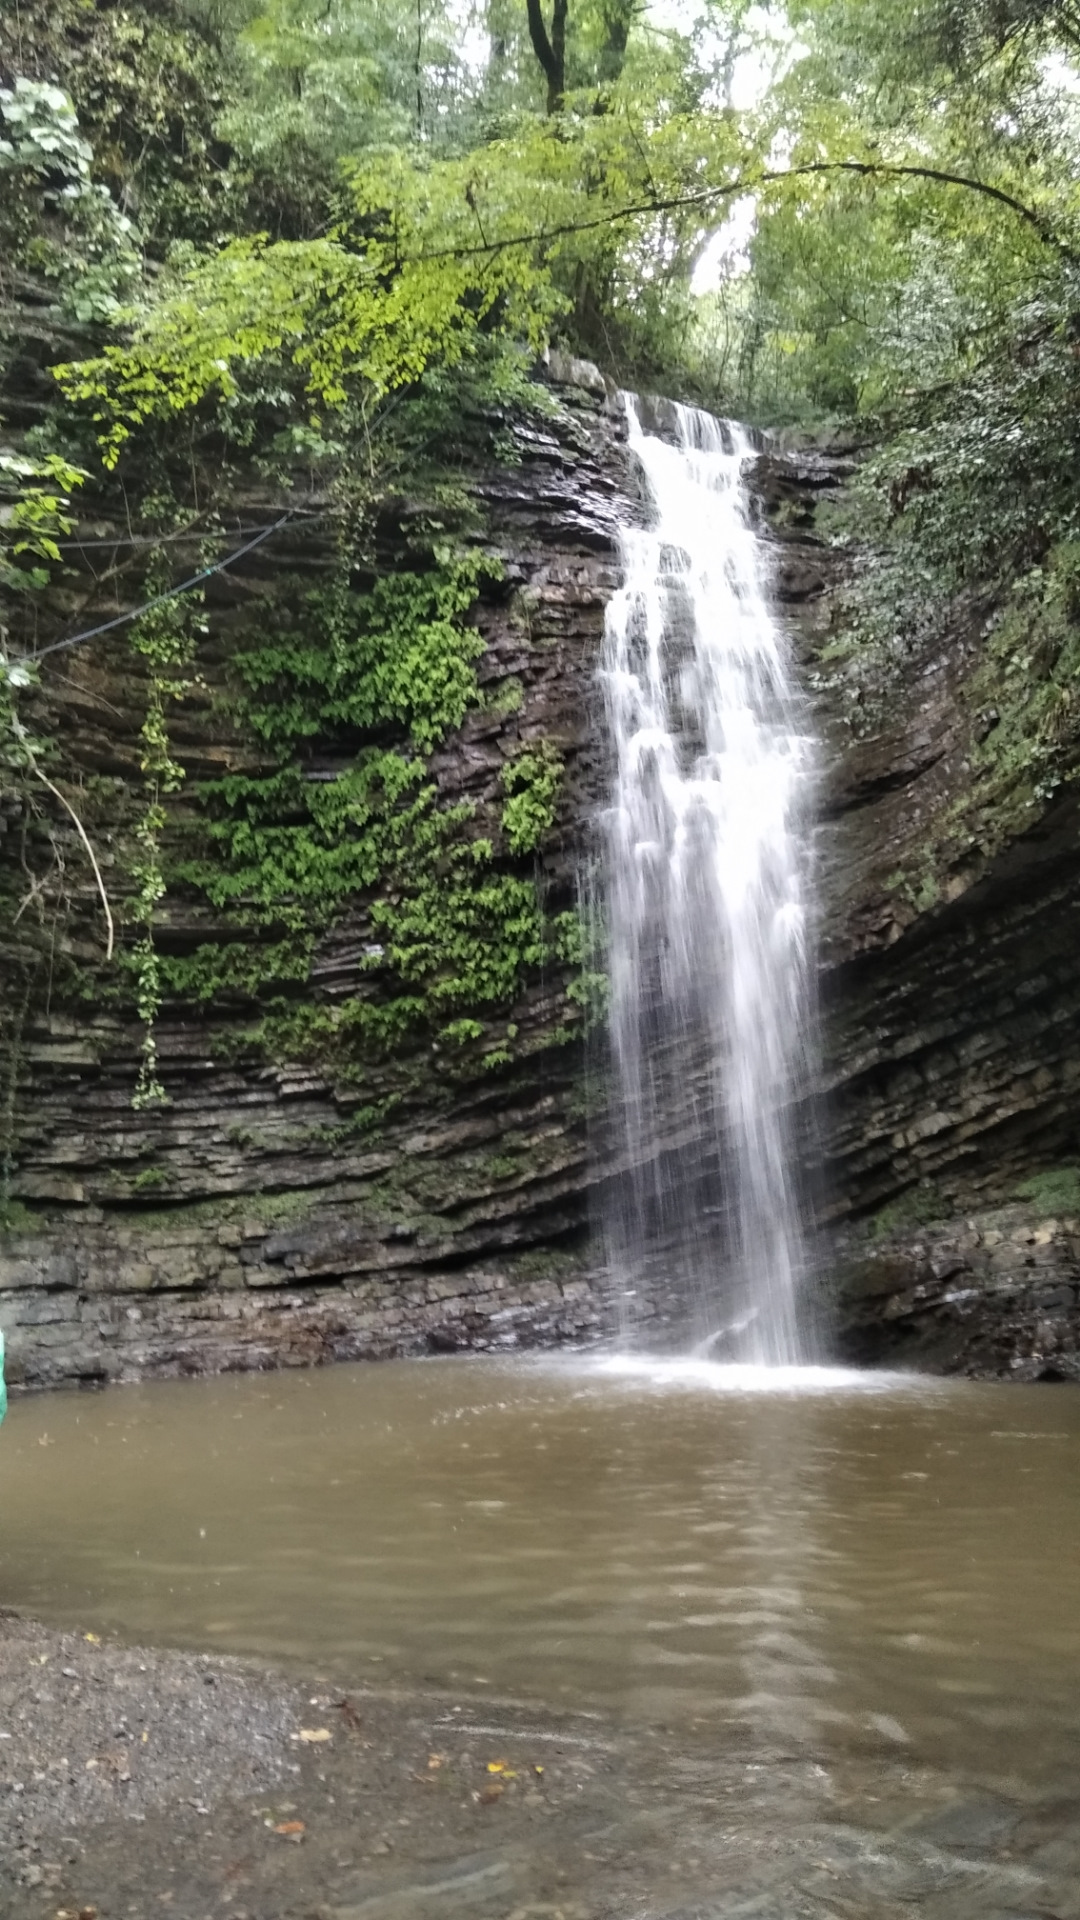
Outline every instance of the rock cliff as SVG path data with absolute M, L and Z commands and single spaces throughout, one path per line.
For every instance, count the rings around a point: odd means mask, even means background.
M 132 1105 L 144 1032 L 129 998 L 110 996 L 100 957 L 100 903 L 60 796 L 32 811 L 11 801 L 4 818 L 10 914 L 0 937 L 7 974 L 5 1105 L 11 1200 L 0 1268 L 0 1310 L 16 1377 L 37 1384 L 591 1337 L 607 1324 L 603 1286 L 588 1229 L 590 1187 L 605 1170 L 587 1138 L 596 1091 L 579 983 L 589 957 L 554 944 L 521 966 L 512 998 L 446 1037 L 431 1025 L 350 1061 L 339 1010 L 386 1000 L 379 931 L 363 889 L 319 932 L 285 1026 L 268 1024 L 257 931 L 247 972 L 206 992 L 166 990 L 155 1031 L 167 1104 Z M 985 609 L 961 609 L 946 638 L 884 662 L 842 648 L 842 562 L 815 522 L 850 470 L 842 454 L 772 449 L 761 455 L 754 487 L 773 548 L 776 601 L 791 624 L 823 742 L 820 834 L 822 1084 L 815 1105 L 813 1180 L 823 1224 L 821 1271 L 836 1297 L 837 1339 L 855 1358 L 1024 1377 L 1080 1374 L 1080 1190 L 1073 1106 L 1080 1061 L 1080 991 L 1075 982 L 1080 855 L 1069 787 L 1042 801 L 994 762 L 983 678 Z M 513 448 L 464 472 L 487 554 L 500 556 L 475 605 L 478 698 L 429 758 L 440 806 L 461 806 L 494 846 L 494 870 L 532 885 L 549 924 L 570 913 L 604 773 L 594 722 L 594 674 L 606 600 L 616 579 L 615 527 L 636 486 L 626 462 L 620 412 L 587 367 L 561 367 L 550 416 L 506 423 Z M 128 647 L 106 637 L 47 671 L 38 714 L 66 747 L 61 792 L 89 821 L 123 912 L 148 688 Z M 207 585 L 204 634 L 170 729 L 190 783 L 252 766 L 224 692 L 238 644 L 264 625 L 286 588 L 322 577 L 331 562 L 324 531 L 299 520 Z M 55 614 L 58 633 L 122 605 L 110 524 L 87 514 Z M 520 854 L 499 835 L 509 768 L 540 749 L 556 758 L 561 782 L 535 853 Z M 154 935 L 165 958 L 189 956 L 221 933 L 205 900 L 181 885 L 162 902 Z M 55 983 L 42 992 L 43 922 L 31 939 L 44 847 L 64 871 L 65 914 L 55 927 Z M 377 571 L 400 567 L 418 505 L 403 500 L 378 528 Z M 233 500 L 240 527 L 271 525 L 281 497 L 251 483 Z M 344 765 L 340 739 L 313 739 L 305 762 L 310 779 L 334 782 Z M 296 1006 L 315 1008 L 317 1044 L 296 1050 Z

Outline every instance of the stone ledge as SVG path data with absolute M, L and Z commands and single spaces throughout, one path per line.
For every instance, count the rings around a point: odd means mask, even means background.
M 532 1276 L 494 1262 L 449 1273 L 397 1272 L 392 1281 L 363 1279 L 334 1286 L 289 1286 L 256 1293 L 205 1286 L 141 1291 L 137 1305 L 120 1292 L 9 1290 L 2 1301 L 12 1387 L 36 1388 L 206 1374 L 457 1351 L 490 1351 L 585 1343 L 599 1339 L 611 1324 L 599 1279 L 576 1272 L 569 1257 L 564 1272 Z
M 844 1356 L 860 1364 L 907 1367 L 933 1373 L 1020 1380 L 1080 1380 L 1080 1217 L 1051 1216 L 1031 1206 L 1017 1203 L 944 1223 L 897 1231 L 874 1241 L 869 1229 L 851 1228 L 837 1239 L 838 1329 Z

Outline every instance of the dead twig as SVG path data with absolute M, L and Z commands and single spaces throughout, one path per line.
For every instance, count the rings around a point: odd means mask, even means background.
M 101 900 L 107 926 L 106 960 L 112 960 L 115 940 L 114 920 L 100 868 L 88 835 L 75 809 L 59 789 L 42 771 L 32 753 L 27 748 L 27 761 L 31 770 L 67 812 L 75 827 L 91 865 Z

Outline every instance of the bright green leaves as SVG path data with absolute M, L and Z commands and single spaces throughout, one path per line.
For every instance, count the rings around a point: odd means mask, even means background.
M 269 370 L 275 370 L 285 400 L 291 392 L 312 418 L 350 404 L 367 409 L 392 391 L 418 380 L 432 363 L 453 367 L 468 353 L 471 342 L 498 302 L 506 303 L 500 329 L 539 345 L 554 305 L 543 276 L 515 249 L 480 267 L 447 258 L 395 264 L 390 243 L 375 239 L 357 254 L 340 238 L 271 243 L 259 238 L 236 240 L 177 277 L 170 292 L 138 317 L 130 344 L 112 344 L 96 359 L 54 369 L 67 398 L 91 407 L 107 466 L 113 467 L 131 434 L 146 423 L 235 398 L 252 379 L 265 387 Z
M 311 780 L 296 766 L 261 781 L 235 776 L 203 789 L 214 858 L 189 865 L 176 877 L 196 883 L 216 906 L 268 929 L 290 927 L 295 939 L 258 947 L 246 963 L 241 946 L 204 947 L 188 962 L 167 964 L 171 983 L 185 992 L 243 991 L 296 980 L 306 973 L 312 938 L 366 895 L 371 931 L 363 966 L 380 981 L 380 991 L 354 1008 L 350 1024 L 360 1037 L 373 1042 L 471 1011 L 510 1003 L 548 951 L 544 920 L 534 883 L 494 870 L 490 842 L 470 835 L 473 811 L 468 804 L 442 805 L 422 762 L 372 748 L 332 781 Z
M 31 454 L 0 444 L 0 767 L 22 769 L 30 765 L 41 744 L 31 738 L 18 715 L 18 692 L 36 682 L 37 670 L 34 661 L 8 657 L 4 600 L 8 596 L 35 593 L 48 585 L 51 565 L 60 561 L 59 540 L 71 530 L 70 495 L 86 478 L 84 471 L 58 455 Z
M 507 796 L 502 808 L 502 823 L 508 844 L 513 852 L 520 854 L 534 851 L 553 825 L 564 772 L 562 760 L 550 743 L 546 741 L 521 753 L 505 767 L 502 777 L 503 790 Z
M 33 455 L 0 445 L 0 591 L 26 592 L 48 584 L 47 567 L 21 564 L 26 559 L 56 563 L 60 559 L 59 539 L 71 530 L 70 495 L 87 477 L 85 471 L 56 454 Z
M 459 1042 L 478 1013 L 511 1004 L 528 978 L 555 951 L 534 882 L 496 868 L 491 843 L 471 802 L 445 803 L 424 757 L 460 723 L 478 698 L 474 666 L 483 644 L 470 616 L 482 579 L 497 577 L 498 565 L 482 553 L 446 551 L 428 571 L 385 575 L 365 594 L 352 590 L 346 567 L 329 588 L 305 596 L 302 619 L 234 662 L 245 689 L 238 702 L 247 727 L 279 761 L 270 772 L 231 774 L 200 787 L 204 855 L 184 862 L 174 874 L 257 940 L 208 943 L 189 956 L 161 960 L 161 979 L 188 997 L 277 995 L 280 1004 L 266 1033 L 286 1049 L 325 1044 L 331 1028 L 338 1049 L 380 1047 L 456 1021 Z M 306 1025 L 289 996 L 306 976 L 316 940 L 347 913 L 368 929 L 361 965 L 372 987 Z M 533 849 L 552 822 L 562 768 L 551 748 L 528 749 L 507 770 L 502 821 L 512 851 Z M 321 758 L 311 765 L 306 757 L 317 740 Z
M 399 149 L 346 164 L 342 216 L 333 232 L 315 240 L 270 242 L 264 237 L 238 239 L 163 280 L 159 297 L 136 317 L 131 339 L 90 360 L 55 370 L 67 398 L 91 407 L 108 465 L 114 465 L 127 438 L 146 422 L 233 400 L 247 385 L 278 386 L 316 418 L 326 411 L 360 408 L 365 419 L 386 395 L 420 380 L 429 369 L 456 367 L 483 341 L 499 340 L 511 356 L 538 352 L 587 285 L 631 316 L 662 286 L 655 273 L 658 247 L 672 260 L 699 245 L 711 197 L 746 158 L 727 119 L 678 116 L 650 126 L 642 102 L 600 115 L 562 116 L 557 127 L 526 121 L 512 137 L 490 142 L 464 157 L 437 161 Z
M 346 398 L 349 377 L 364 373 L 364 308 L 370 321 L 378 291 L 365 283 L 364 267 L 330 240 L 270 245 L 259 239 L 237 239 L 176 277 L 168 294 L 138 315 L 130 344 L 111 344 L 99 358 L 53 369 L 68 400 L 91 406 L 107 467 L 114 467 L 123 444 L 144 423 L 184 413 L 215 397 L 219 403 L 235 398 L 246 368 L 271 365 L 299 376 L 310 405 L 337 406 Z M 318 333 L 325 317 L 338 347 L 346 340 L 344 355 L 330 356 Z
M 508 1005 L 521 989 L 528 973 L 543 965 L 547 953 L 543 915 L 533 882 L 491 871 L 489 843 L 455 839 L 442 848 L 442 857 L 405 884 L 400 898 L 376 900 L 371 918 L 387 944 L 384 957 L 405 984 L 423 988 L 432 1019 L 452 1011 Z
M 247 700 L 245 710 L 253 730 L 270 743 L 298 742 L 328 728 L 364 732 L 392 721 L 406 729 L 415 748 L 426 752 L 460 722 L 477 697 L 473 663 L 483 650 L 483 639 L 464 617 L 474 604 L 481 578 L 496 576 L 499 563 L 481 554 L 460 554 L 423 574 L 400 572 L 379 580 L 369 594 L 354 593 L 345 578 L 308 600 L 306 637 L 289 636 L 240 656 L 236 668 L 256 698 Z
M 311 777 L 295 762 L 267 776 L 232 775 L 203 785 L 199 794 L 207 814 L 206 833 L 214 849 L 214 858 L 182 867 L 179 877 L 196 883 L 215 906 L 234 910 L 257 924 L 287 926 L 298 932 L 328 926 L 348 898 L 367 891 L 385 879 L 402 847 L 426 835 L 425 823 L 431 811 L 435 790 L 425 780 L 424 762 L 372 748 L 330 780 Z

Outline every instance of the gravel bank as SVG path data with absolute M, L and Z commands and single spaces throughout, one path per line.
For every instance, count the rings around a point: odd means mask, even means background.
M 812 1743 L 782 1752 L 751 1729 L 702 1723 L 673 1727 L 421 1689 L 347 1692 L 225 1659 L 122 1647 L 0 1615 L 0 1896 L 0 1920 L 721 1920 L 738 1913 L 797 1920 L 990 1920 L 1079 1919 L 1080 1841 L 1074 1779 L 1039 1799 L 1007 1783 L 949 1779 L 866 1734 L 816 1755 Z
M 0 1849 L 23 1887 L 61 1881 L 60 1862 L 41 1858 L 41 1839 L 117 1818 L 143 1822 L 150 1811 L 172 1804 L 204 1814 L 223 1795 L 267 1787 L 279 1781 L 294 1757 L 294 1737 L 300 1724 L 296 1687 L 230 1660 L 104 1644 L 91 1634 L 59 1633 L 7 1613 L 0 1615 Z

